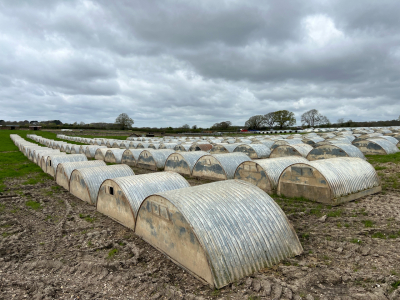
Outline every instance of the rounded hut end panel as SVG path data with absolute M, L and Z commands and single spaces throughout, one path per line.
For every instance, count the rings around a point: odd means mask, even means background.
M 173 204 L 163 197 L 156 195 L 151 195 L 142 204 L 138 213 L 135 233 L 147 242 L 168 256 L 173 261 L 191 273 L 191 274 L 213 286 L 214 284 L 213 279 L 207 258 L 204 250 L 200 244 L 190 225 L 185 218 Z
M 286 168 L 281 175 L 278 184 L 278 195 L 294 198 L 295 197 L 301 197 L 318 202 L 329 204 L 333 204 L 330 186 L 322 174 L 317 170 L 309 165 L 303 164 L 295 164 Z
M 158 171 L 156 163 L 152 155 L 149 151 L 145 150 L 139 155 L 139 157 L 137 163 L 137 167 L 154 171 Z
M 125 226 L 133 230 L 135 229 L 135 218 L 130 204 L 125 194 L 118 185 L 112 179 L 104 181 L 99 190 L 97 201 L 97 211 L 107 216 Z
M 384 155 L 388 154 L 386 152 L 381 146 L 374 142 L 367 140 L 359 140 L 361 141 L 353 142 L 353 145 L 360 149 L 361 152 L 365 155 Z
M 340 157 L 348 157 L 348 154 L 343 150 L 333 145 L 328 144 L 326 145 L 322 145 L 317 147 L 310 151 L 310 152 L 307 156 L 307 160 L 312 161 L 316 160 L 333 158 Z
M 237 146 L 233 152 L 239 152 L 244 153 L 250 157 L 252 159 L 257 159 L 259 158 L 256 152 L 251 147 L 246 144 L 239 144 L 241 145 Z
M 84 180 L 80 174 L 78 170 L 76 170 L 72 172 L 70 179 L 70 193 L 72 194 L 83 201 L 84 201 L 90 204 L 94 204 L 91 201 L 89 190 Z
M 69 190 L 69 181 L 68 177 L 65 172 L 63 167 L 62 164 L 60 164 L 57 166 L 56 177 L 56 183 L 61 186 L 67 190 Z
M 170 155 L 166 161 L 164 171 L 170 171 L 178 173 L 183 175 L 190 176 L 191 176 L 191 172 L 190 168 L 188 164 L 183 157 L 183 156 L 177 153 L 174 153 Z
M 225 170 L 216 158 L 210 155 L 205 155 L 200 158 L 195 165 L 192 172 L 192 177 L 204 179 L 215 180 L 227 180 L 227 176 Z
M 270 157 L 270 158 L 274 158 L 292 156 L 302 156 L 296 149 L 290 146 L 284 145 L 280 146 L 279 146 L 272 150 Z
M 50 157 L 47 159 L 46 166 L 46 173 L 53 177 L 54 179 L 55 175 L 54 169 L 52 165 L 52 161 Z
M 234 179 L 238 179 L 241 180 L 246 181 L 258 187 L 268 193 L 272 195 L 275 191 L 267 175 L 262 167 L 255 162 L 250 161 L 246 161 L 239 165 L 236 169 Z
M 108 150 L 105 155 L 104 160 L 107 163 L 117 163 L 113 152 L 110 150 Z
M 122 156 L 121 164 L 126 164 L 130 166 L 136 166 L 136 161 L 131 151 L 129 150 L 125 150 Z

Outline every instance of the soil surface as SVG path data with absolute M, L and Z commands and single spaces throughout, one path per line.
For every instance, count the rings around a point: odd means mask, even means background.
M 400 190 L 387 188 L 384 193 L 373 195 L 335 207 L 331 207 L 303 200 L 275 198 L 290 219 L 304 247 L 304 253 L 271 268 L 265 269 L 219 290 L 214 290 L 198 280 L 173 263 L 161 253 L 139 238 L 130 230 L 97 212 L 94 207 L 76 198 L 50 180 L 34 185 L 21 185 L 26 177 L 7 181 L 8 189 L 0 197 L 0 299 L 240 299 L 332 299 L 337 300 L 360 299 L 400 299 L 400 239 Z M 382 176 L 398 174 L 398 167 L 386 163 Z M 192 185 L 202 184 L 207 182 L 190 179 Z M 149 171 L 133 168 L 137 175 Z

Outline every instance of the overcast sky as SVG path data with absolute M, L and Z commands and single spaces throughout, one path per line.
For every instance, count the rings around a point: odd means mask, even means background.
M 371 0 L 355 1 L 342 0 L 272 1 L 214 1 L 167 0 L 159 1 L 107 0 L 91 1 L 25 0 L 0 0 L 0 120 L 45 120 L 58 119 L 64 122 L 113 122 L 120 113 L 124 112 L 134 119 L 136 127 L 180 126 L 186 124 L 208 127 L 217 122 L 229 120 L 235 125 L 242 125 L 250 116 L 283 109 L 295 112 L 298 123 L 303 112 L 316 108 L 333 122 L 340 118 L 362 121 L 397 119 L 400 114 L 400 1 Z

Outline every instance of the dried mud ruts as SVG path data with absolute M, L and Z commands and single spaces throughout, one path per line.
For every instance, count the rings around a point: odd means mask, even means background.
M 395 189 L 387 189 L 386 194 L 373 195 L 334 208 L 306 201 L 275 198 L 288 216 L 300 238 L 305 251 L 299 256 L 245 278 L 220 290 L 213 290 L 174 264 L 169 259 L 140 239 L 131 231 L 97 212 L 94 207 L 83 202 L 61 189 L 52 180 L 32 186 L 21 185 L 22 179 L 8 181 L 8 195 L 0 195 L 0 299 L 223 299 L 333 299 L 337 300 L 358 299 L 399 299 L 400 269 L 400 191 Z M 192 185 L 202 184 L 206 182 L 190 179 Z M 151 172 L 137 169 L 136 174 Z

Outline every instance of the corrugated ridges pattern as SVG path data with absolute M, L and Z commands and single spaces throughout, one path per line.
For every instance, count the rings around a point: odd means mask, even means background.
M 106 156 L 108 152 L 111 152 L 113 154 L 116 161 L 116 163 L 121 163 L 123 154 L 126 150 L 127 149 L 111 148 L 107 150 Z
M 251 274 L 263 268 L 271 266 L 286 258 L 300 254 L 303 250 L 295 232 L 282 210 L 267 194 L 257 187 L 245 182 L 237 180 L 229 180 L 166 192 L 158 194 L 171 202 L 181 212 L 192 227 L 207 255 L 216 287 L 220 288 L 243 277 Z
M 184 177 L 174 172 L 160 172 L 154 173 L 116 178 L 112 179 L 124 192 L 131 205 L 133 211 L 136 219 L 140 206 L 145 198 L 153 194 L 161 192 L 174 190 L 182 188 L 190 187 L 190 185 Z
M 81 176 L 81 177 L 85 182 L 88 188 L 92 204 L 96 204 L 97 197 L 99 189 L 104 180 L 109 179 L 120 177 L 130 176 L 135 175 L 131 168 L 128 165 L 122 164 L 120 165 L 114 165 L 97 167 L 89 168 L 81 168 L 77 170 Z
M 83 154 L 71 154 L 67 155 L 54 155 L 50 156 L 52 164 L 51 165 L 54 171 L 54 175 L 56 173 L 57 167 L 59 163 L 70 162 L 87 161 L 87 157 Z
M 385 139 L 381 138 L 369 138 L 368 141 L 371 141 L 377 144 L 383 148 L 386 152 L 388 154 L 393 154 L 399 152 L 399 150 L 396 145 L 389 141 Z
M 156 164 L 156 167 L 159 168 L 164 168 L 166 160 L 170 154 L 174 153 L 175 151 L 171 149 L 153 149 L 149 148 L 151 149 L 146 149 L 152 156 Z
M 253 161 L 262 167 L 265 171 L 273 186 L 271 187 L 275 188 L 277 187 L 279 179 L 283 171 L 289 166 L 296 163 L 305 163 L 310 162 L 305 158 L 297 156 L 287 156 L 289 157 L 284 157 L 264 159 Z
M 88 145 L 87 147 L 86 145 L 85 152 L 86 154 L 90 154 L 90 157 L 93 158 L 94 158 L 96 150 L 100 148 L 107 148 L 106 146 L 92 145 Z
M 267 158 L 270 156 L 271 152 L 270 148 L 263 144 L 246 144 L 246 146 L 252 148 L 256 153 L 258 158 L 263 159 L 263 158 Z M 236 152 L 236 149 L 235 150 Z
M 208 155 L 208 153 L 203 151 L 193 151 L 189 152 L 182 152 L 176 153 L 182 156 L 187 163 L 190 169 L 190 172 L 194 171 L 193 170 L 194 165 L 195 165 L 199 158 L 205 155 Z M 173 152 L 171 155 L 174 154 Z
M 91 160 L 93 161 L 89 161 L 69 162 L 65 162 L 61 163 L 62 166 L 64 171 L 68 178 L 69 180 L 71 175 L 71 174 L 75 169 L 88 168 L 104 166 L 106 166 L 106 164 L 104 161 L 98 160 Z
M 315 168 L 324 176 L 332 190 L 334 199 L 343 196 L 344 196 L 378 186 L 379 186 L 380 182 L 379 178 L 373 166 L 364 160 L 359 158 L 349 157 L 345 157 L 343 158 L 335 158 L 313 161 L 305 163 Z
M 336 144 L 332 145 L 335 146 L 341 149 L 347 153 L 350 157 L 356 157 L 366 160 L 365 156 L 364 155 L 359 148 L 351 144 L 347 144 Z
M 251 160 L 246 154 L 238 152 L 234 152 L 236 153 L 220 154 L 214 154 L 210 155 L 212 156 L 220 163 L 224 170 L 228 179 L 233 179 L 236 169 L 239 165 L 245 161 L 251 161 Z
M 307 144 L 292 144 L 290 146 L 296 149 L 303 157 L 307 157 L 307 156 L 309 153 L 313 148 L 313 147 Z

